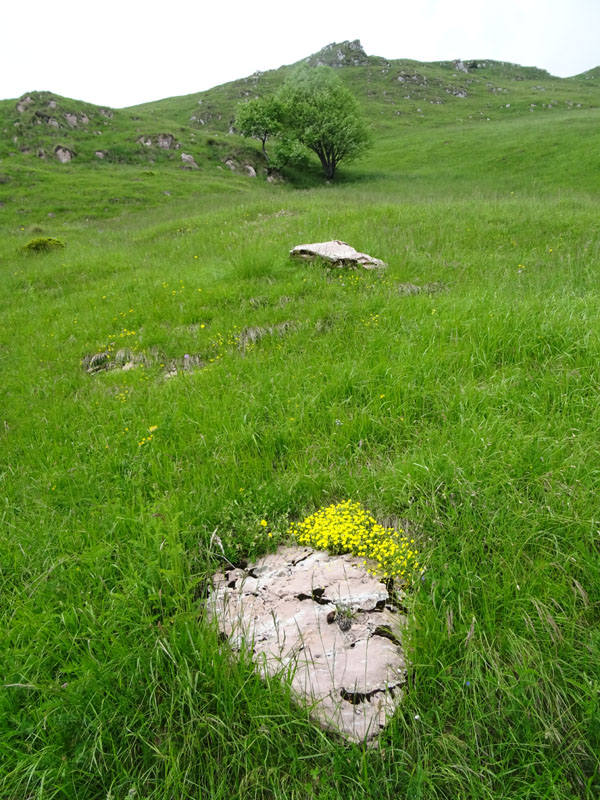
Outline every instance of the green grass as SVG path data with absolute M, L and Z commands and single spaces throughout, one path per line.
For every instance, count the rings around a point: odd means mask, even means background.
M 597 194 L 583 136 L 595 136 L 593 109 L 567 123 L 567 115 L 501 122 L 381 133 L 370 159 L 342 172 L 339 185 L 321 187 L 315 175 L 279 188 L 214 169 L 215 178 L 157 163 L 151 176 L 138 166 L 3 163 L 0 310 L 0 796 L 8 800 L 66 798 L 278 798 L 451 798 L 591 800 L 600 793 L 599 522 L 596 494 L 600 474 L 598 390 L 600 383 Z M 410 596 L 409 685 L 401 708 L 372 752 L 340 743 L 312 725 L 281 682 L 258 680 L 248 658 L 234 659 L 201 614 L 207 581 L 219 563 L 212 533 L 219 536 L 231 561 L 249 559 L 283 541 L 290 522 L 346 497 L 360 501 L 386 525 L 401 520 L 416 540 L 427 571 Z M 336 237 L 389 262 L 386 274 L 334 272 L 288 260 L 293 245 Z M 111 342 L 131 348 L 140 361 L 134 370 L 86 373 L 81 361 Z M 21 247 L 38 234 L 64 240 L 62 250 L 27 256 Z M 439 284 L 437 292 L 405 295 L 399 286 Z M 537 159 L 554 136 L 561 145 L 548 162 Z M 180 374 L 167 380 L 164 372 L 175 362 Z M 184 371 L 186 353 L 195 367 Z

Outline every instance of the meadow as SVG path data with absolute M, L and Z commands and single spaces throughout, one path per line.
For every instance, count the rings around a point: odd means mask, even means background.
M 600 323 L 597 173 L 582 156 L 596 139 L 597 111 L 585 111 L 573 122 L 528 128 L 512 118 L 499 125 L 381 136 L 370 158 L 342 171 L 338 185 L 322 185 L 317 173 L 278 186 L 221 171 L 199 175 L 168 165 L 144 166 L 2 165 L 14 201 L 0 210 L 0 373 L 0 796 L 9 800 L 109 800 L 409 798 L 413 800 L 590 800 L 600 795 L 599 452 Z M 401 709 L 372 751 L 345 744 L 320 730 L 295 706 L 284 681 L 261 682 L 248 657 L 234 658 L 201 611 L 210 577 L 223 561 L 214 536 L 236 564 L 284 543 L 290 523 L 344 498 L 360 501 L 385 525 L 400 525 L 415 538 L 425 569 L 409 593 L 409 683 Z M 293 263 L 287 253 L 296 244 L 338 238 L 389 263 L 384 273 L 327 270 L 323 265 Z M 86 358 L 125 347 L 136 368 L 88 372 Z M 40 234 L 61 238 L 65 249 L 25 256 L 25 243 Z

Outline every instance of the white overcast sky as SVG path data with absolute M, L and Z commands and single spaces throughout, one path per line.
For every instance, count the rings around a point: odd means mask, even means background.
M 541 67 L 563 78 L 600 65 L 600 0 L 374 0 L 302 0 L 292 3 L 285 0 L 220 0 L 104 0 L 92 3 L 88 0 L 23 0 L 3 4 L 1 15 L 2 33 L 0 49 L 0 99 L 13 98 L 31 90 L 48 90 L 66 96 L 116 108 L 207 89 L 224 82 L 300 60 L 329 43 L 359 38 L 368 54 L 425 61 L 454 59 L 490 58 Z

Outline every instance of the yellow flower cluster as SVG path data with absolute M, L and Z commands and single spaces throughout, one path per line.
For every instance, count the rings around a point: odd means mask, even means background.
M 414 540 L 403 535 L 403 531 L 382 527 L 360 503 L 347 500 L 340 503 L 322 508 L 299 523 L 292 523 L 288 532 L 301 544 L 328 551 L 334 554 L 351 553 L 356 556 L 362 556 L 375 564 L 368 572 L 384 578 L 394 579 L 401 583 L 407 583 L 415 570 L 419 568 L 418 554 L 414 546 Z
M 150 435 L 141 439 L 137 444 L 141 447 L 151 442 L 152 441 L 154 432 L 158 429 L 158 426 L 152 424 L 148 429 Z

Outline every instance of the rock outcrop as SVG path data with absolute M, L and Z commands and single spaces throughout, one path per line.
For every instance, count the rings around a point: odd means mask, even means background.
M 358 66 L 365 65 L 369 63 L 368 57 L 362 46 L 360 40 L 346 41 L 340 43 L 332 43 L 327 45 L 316 53 L 308 57 L 305 62 L 311 66 L 329 66 L 334 68 L 348 66 Z

